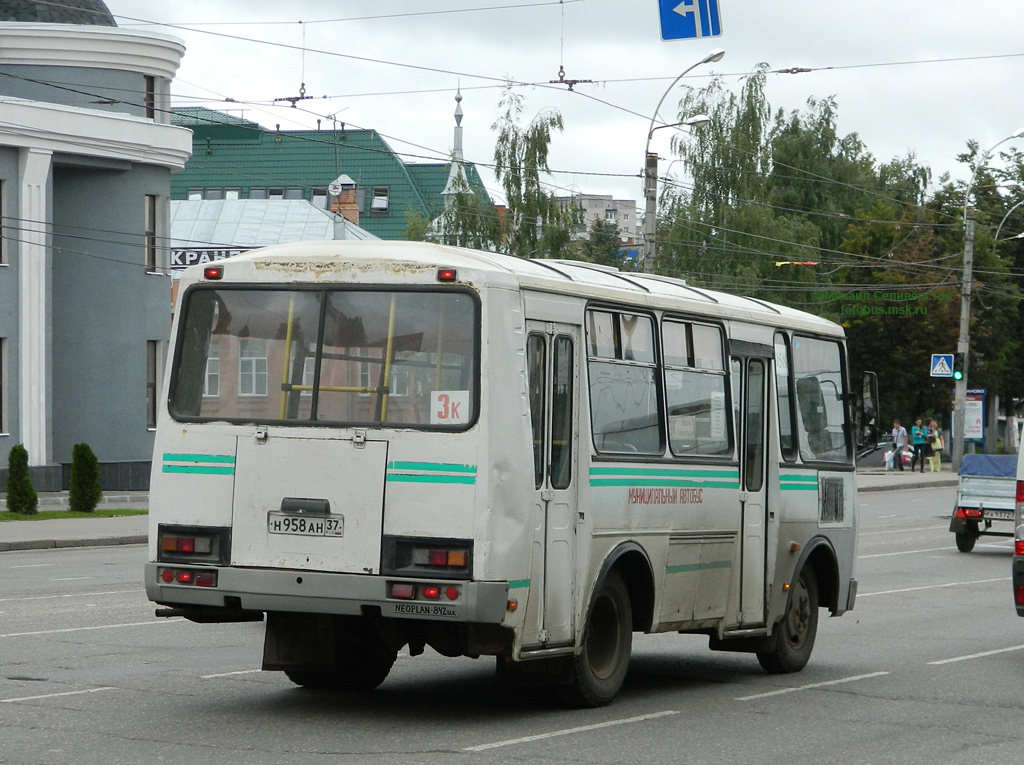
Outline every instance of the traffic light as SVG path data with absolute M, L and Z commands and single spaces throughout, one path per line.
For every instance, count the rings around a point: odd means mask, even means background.
M 954 359 L 952 378 L 957 381 L 964 379 L 964 353 L 955 353 Z

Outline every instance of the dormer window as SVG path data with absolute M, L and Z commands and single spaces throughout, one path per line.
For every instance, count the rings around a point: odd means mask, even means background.
M 372 188 L 371 204 L 370 213 L 384 214 L 389 211 L 389 187 L 385 186 L 378 186 Z

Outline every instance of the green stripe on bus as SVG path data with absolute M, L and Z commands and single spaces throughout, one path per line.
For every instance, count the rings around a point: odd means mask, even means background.
M 166 462 L 181 462 L 204 463 L 226 463 L 235 464 L 235 456 L 227 455 L 181 454 L 164 454 L 162 459 Z
M 509 582 L 509 589 L 513 589 L 526 588 L 531 585 L 531 579 L 524 579 L 522 580 L 515 580 Z
M 428 483 L 439 484 L 475 484 L 476 476 L 445 475 L 429 474 L 413 474 L 388 472 L 387 477 L 388 482 Z
M 388 470 L 414 470 L 443 472 L 466 473 L 471 473 L 475 474 L 477 471 L 477 466 L 473 465 L 466 465 L 442 463 L 410 462 L 405 462 L 396 461 L 388 463 Z
M 193 465 L 171 465 L 165 464 L 163 467 L 163 473 L 190 474 L 225 475 L 234 475 L 235 471 L 235 467 L 224 467 Z
M 779 487 L 781 491 L 817 491 L 818 487 L 817 484 L 805 485 L 807 484 L 789 485 L 783 484 Z
M 729 481 L 725 480 L 695 480 L 650 478 L 642 479 L 635 478 L 613 479 L 599 479 L 591 478 L 590 487 L 669 487 L 723 489 L 739 489 L 739 479 Z
M 671 566 L 666 566 L 666 573 L 672 574 L 675 573 L 688 573 L 702 570 L 725 569 L 732 567 L 732 561 L 713 561 L 713 562 L 693 564 L 687 564 Z
M 733 469 L 717 470 L 699 469 L 695 470 L 681 469 L 639 468 L 602 468 L 594 467 L 590 469 L 590 476 L 650 476 L 675 477 L 738 478 L 739 470 Z
M 780 474 L 780 481 L 804 482 L 817 484 L 817 475 L 806 475 L 802 474 L 798 475 L 784 474 Z

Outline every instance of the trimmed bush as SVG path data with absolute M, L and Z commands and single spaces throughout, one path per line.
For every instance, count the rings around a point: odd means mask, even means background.
M 31 483 L 28 465 L 28 452 L 21 443 L 13 447 L 9 453 L 8 470 L 6 489 L 6 500 L 8 511 L 28 515 L 38 513 L 38 496 Z
M 73 511 L 86 512 L 94 511 L 102 496 L 99 480 L 99 472 L 98 461 L 88 444 L 80 443 L 73 446 L 69 499 L 69 509 Z

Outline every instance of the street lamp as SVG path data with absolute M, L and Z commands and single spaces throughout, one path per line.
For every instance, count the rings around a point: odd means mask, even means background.
M 963 220 L 964 224 L 964 249 L 960 320 L 957 353 L 962 355 L 965 373 L 962 379 L 955 381 L 953 423 L 953 440 L 951 456 L 953 470 L 958 470 L 964 453 L 964 437 L 967 379 L 970 366 L 969 352 L 970 338 L 970 307 L 971 301 L 974 233 L 974 209 L 970 204 L 970 197 L 978 171 L 984 167 L 996 148 L 1007 141 L 1024 136 L 1024 128 L 1019 128 L 1014 133 L 999 141 L 979 156 L 965 191 Z
M 693 127 L 710 122 L 710 118 L 705 115 L 697 115 L 681 122 L 658 126 L 654 124 L 664 100 L 675 86 L 685 75 L 698 66 L 721 60 L 725 53 L 723 49 L 716 48 L 703 58 L 683 71 L 671 84 L 662 96 L 652 116 L 645 148 L 644 192 L 646 207 L 644 229 L 644 243 L 643 272 L 654 273 L 656 262 L 656 253 L 657 175 L 658 155 L 649 150 L 654 131 L 663 127 L 673 127 L 685 125 Z

